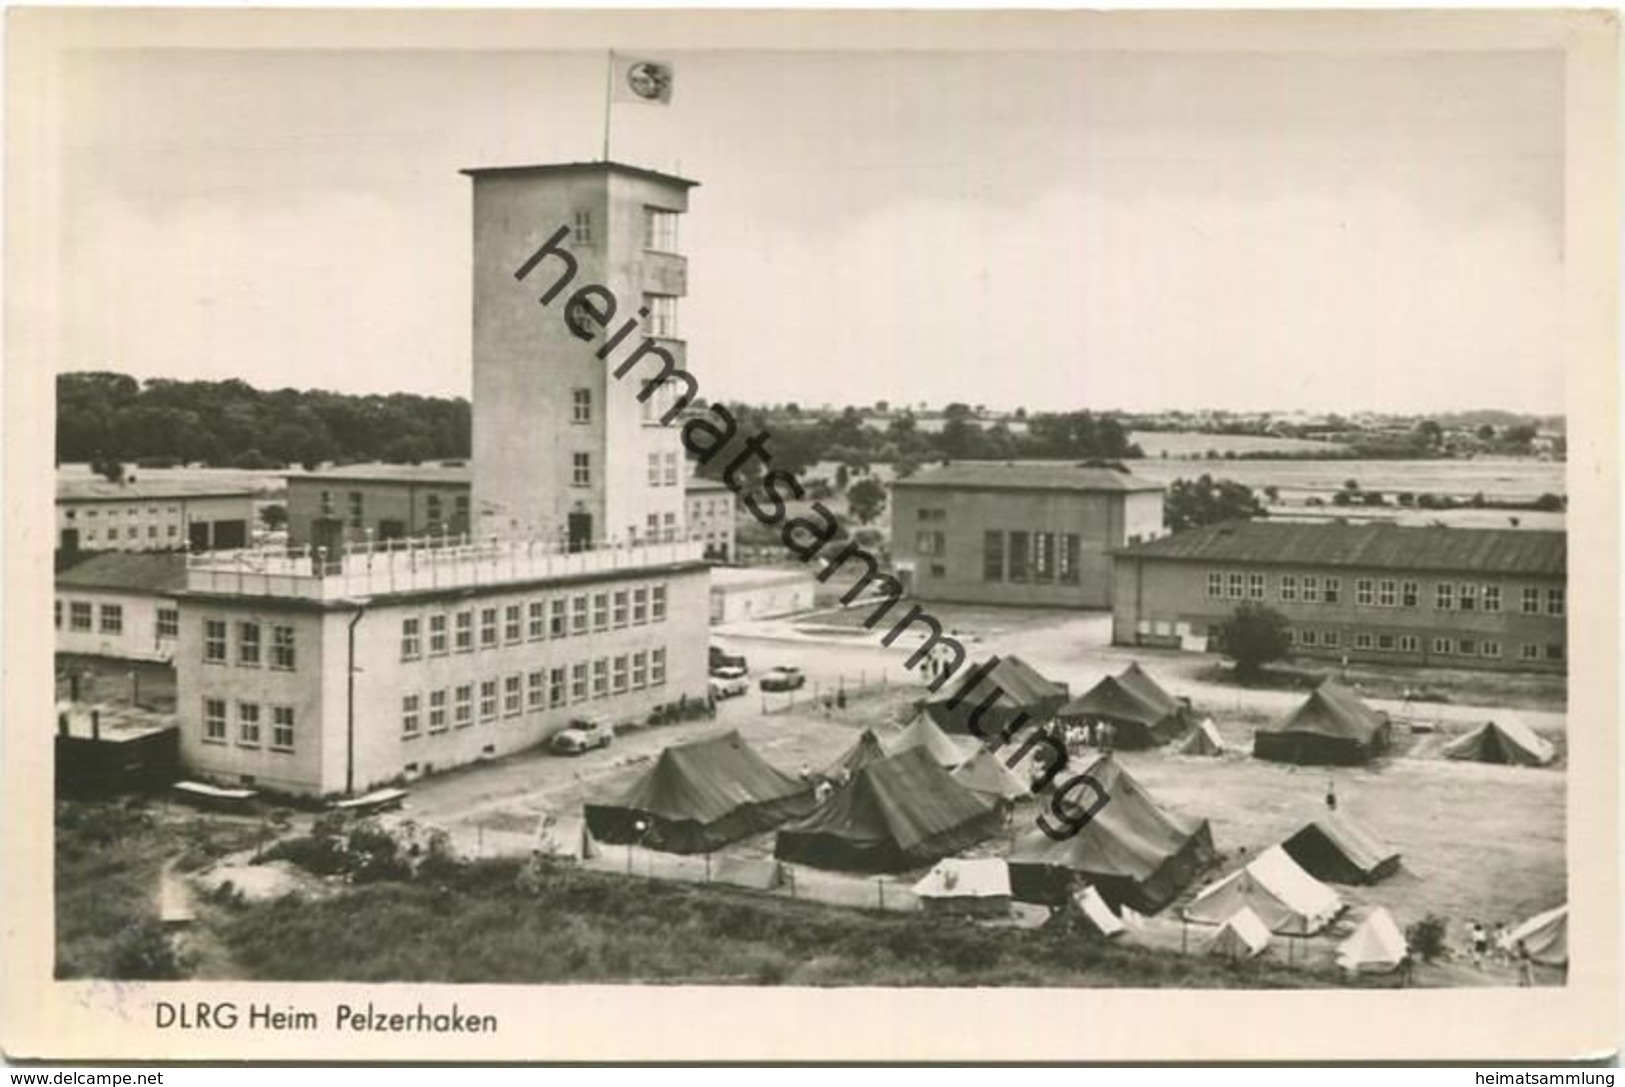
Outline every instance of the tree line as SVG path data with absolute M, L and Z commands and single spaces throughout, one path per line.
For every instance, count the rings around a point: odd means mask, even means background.
M 210 381 L 145 380 L 110 372 L 80 372 L 58 375 L 56 462 L 134 462 L 152 467 L 198 463 L 213 467 L 274 468 L 298 465 L 313 468 L 325 462 L 383 461 L 401 463 L 468 457 L 470 448 L 470 403 L 465 399 L 403 394 L 351 395 L 321 390 L 260 390 L 240 380 Z

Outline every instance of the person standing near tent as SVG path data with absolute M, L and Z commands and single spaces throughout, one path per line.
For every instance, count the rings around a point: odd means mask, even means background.
M 1498 922 L 1494 927 L 1491 945 L 1492 955 L 1498 960 L 1511 964 L 1515 961 L 1514 950 L 1510 943 L 1510 930 L 1506 922 Z
M 1516 942 L 1515 952 L 1518 974 L 1518 983 L 1520 987 L 1533 987 L 1533 961 L 1525 942 L 1521 939 Z
M 1487 933 L 1483 926 L 1476 919 L 1471 922 L 1469 930 L 1471 955 L 1475 968 L 1482 968 L 1488 940 Z
M 1335 793 L 1335 783 L 1333 779 L 1328 778 L 1328 783 L 1325 804 L 1330 811 L 1335 812 L 1337 808 L 1337 799 Z

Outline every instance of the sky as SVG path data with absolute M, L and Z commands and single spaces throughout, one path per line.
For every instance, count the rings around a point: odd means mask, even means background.
M 681 231 L 691 275 L 679 316 L 693 369 L 712 398 L 810 404 L 950 402 L 1033 408 L 1440 411 L 1483 407 L 1562 412 L 1563 67 L 1557 52 L 682 51 L 653 54 L 676 65 L 671 106 L 616 105 L 611 157 L 699 180 Z M 601 155 L 605 55 L 583 50 L 130 49 L 76 52 L 62 70 L 58 250 L 61 370 L 108 368 L 146 377 L 244 379 L 256 386 L 469 395 L 470 167 L 595 159 Z

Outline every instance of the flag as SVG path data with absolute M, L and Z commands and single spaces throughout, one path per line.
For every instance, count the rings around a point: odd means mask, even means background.
M 668 62 L 650 59 L 613 55 L 613 100 L 665 105 L 670 103 L 673 91 L 674 74 L 672 65 Z

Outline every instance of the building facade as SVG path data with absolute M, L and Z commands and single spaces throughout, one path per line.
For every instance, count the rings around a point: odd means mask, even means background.
M 99 554 L 55 575 L 55 607 L 56 652 L 134 660 L 165 661 L 172 659 L 179 633 L 179 606 L 176 595 L 185 585 L 185 556 L 180 553 L 119 553 Z
M 299 548 L 321 540 L 318 522 L 339 522 L 341 538 L 351 543 L 423 537 L 462 536 L 471 531 L 471 470 L 464 464 L 416 465 L 371 464 L 345 466 L 322 471 L 290 475 L 287 479 L 288 543 Z
M 660 422 L 680 386 L 668 379 L 645 401 L 637 395 L 662 369 L 662 356 L 678 371 L 686 371 L 686 347 L 680 336 L 677 306 L 686 293 L 687 265 L 677 240 L 692 181 L 613 162 L 465 170 L 473 180 L 474 254 L 473 356 L 473 513 L 478 534 L 532 535 L 581 550 L 598 544 L 675 538 L 684 517 L 687 472 L 679 428 Z M 641 352 L 641 358 L 619 378 L 615 370 Z
M 63 551 L 90 550 L 152 551 L 189 549 L 197 551 L 248 546 L 255 517 L 255 495 L 252 490 L 198 482 L 141 478 L 116 483 L 97 477 L 69 477 L 58 475 L 56 505 L 57 547 Z
M 728 486 L 719 480 L 700 479 L 690 478 L 685 490 L 688 507 L 687 516 L 687 537 L 703 542 L 705 556 L 717 562 L 733 562 L 736 556 L 736 520 L 735 495 Z
M 636 721 L 657 705 L 707 698 L 706 614 L 709 572 L 698 544 L 686 542 L 567 554 L 527 541 L 346 551 L 336 565 L 284 554 L 191 556 L 175 657 L 182 722 L 181 756 L 193 773 L 220 781 L 297 794 L 333 795 L 518 751 L 541 742 L 577 718 Z
M 724 623 L 747 619 L 780 616 L 810 610 L 814 605 L 816 581 L 813 572 L 801 567 L 720 567 L 712 571 L 710 594 L 710 618 L 713 623 Z
M 895 565 L 915 597 L 923 601 L 1066 606 L 1104 608 L 1112 604 L 1112 552 L 1125 544 L 1161 535 L 1163 524 L 1163 486 L 1113 468 L 1069 464 L 962 462 L 926 469 L 892 484 L 892 546 Z
M 1175 646 L 1206 651 L 1219 625 L 1243 602 L 1261 603 L 1285 615 L 1291 626 L 1294 655 L 1373 663 L 1563 672 L 1566 668 L 1566 535 L 1561 532 L 1487 529 L 1246 521 L 1206 527 L 1123 548 L 1117 555 L 1113 637 L 1116 644 Z

